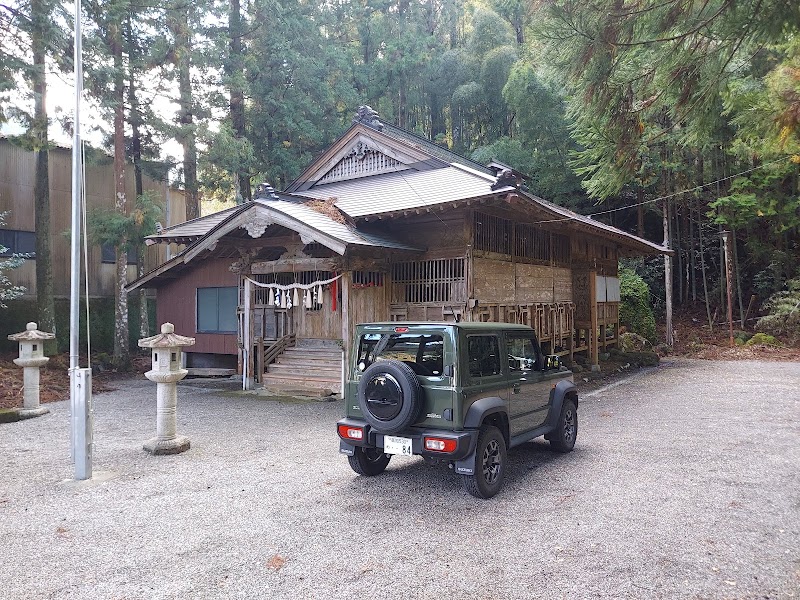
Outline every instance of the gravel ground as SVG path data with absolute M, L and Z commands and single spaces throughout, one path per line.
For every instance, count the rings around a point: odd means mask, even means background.
M 50 403 L 51 415 L 0 426 L 0 546 L 3 550 L 0 589 L 2 598 L 535 598 L 799 598 L 800 592 L 800 363 L 678 361 L 589 393 L 581 399 L 578 444 L 570 455 L 553 455 L 542 441 L 511 450 L 505 490 L 488 502 L 469 497 L 446 466 L 396 457 L 382 477 L 358 478 L 337 451 L 334 423 L 341 411 L 339 403 L 281 402 L 180 385 L 178 414 L 179 432 L 191 437 L 192 449 L 179 456 L 151 457 L 142 451 L 141 444 L 155 433 L 155 385 L 143 379 L 121 383 L 119 391 L 95 395 L 95 478 L 87 482 L 71 482 L 67 403 Z

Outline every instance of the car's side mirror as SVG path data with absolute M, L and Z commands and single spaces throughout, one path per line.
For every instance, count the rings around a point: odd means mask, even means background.
M 444 366 L 443 371 L 443 375 L 447 377 L 452 377 L 454 374 L 454 366 L 451 364 L 449 364 Z

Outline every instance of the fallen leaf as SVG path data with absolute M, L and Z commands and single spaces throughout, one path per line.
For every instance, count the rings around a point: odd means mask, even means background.
M 56 532 L 59 534 L 64 534 L 68 532 L 69 531 L 68 528 L 62 526 L 58 526 L 60 527 L 57 527 Z
M 266 566 L 271 569 L 277 572 L 285 565 L 286 559 L 279 555 L 280 554 L 275 554 L 267 561 Z

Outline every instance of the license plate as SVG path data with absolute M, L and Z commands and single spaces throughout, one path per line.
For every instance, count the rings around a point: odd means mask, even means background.
M 384 436 L 384 446 L 383 451 L 387 454 L 397 454 L 401 455 L 412 456 L 412 440 L 408 438 L 393 436 Z

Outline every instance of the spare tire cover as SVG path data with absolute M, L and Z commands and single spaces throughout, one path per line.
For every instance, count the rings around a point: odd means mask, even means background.
M 363 372 L 358 385 L 358 402 L 366 421 L 379 432 L 388 433 L 396 432 L 416 422 L 422 403 L 422 390 L 416 375 L 408 364 L 395 360 L 386 360 L 373 363 Z

